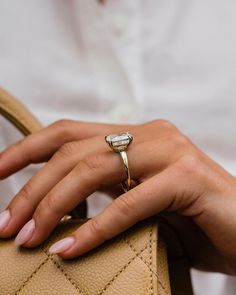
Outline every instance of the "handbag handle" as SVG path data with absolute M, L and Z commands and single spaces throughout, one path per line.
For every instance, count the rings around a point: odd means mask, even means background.
M 25 135 L 29 135 L 30 134 L 39 131 L 43 126 L 26 107 L 18 100 L 6 91 L 4 89 L 0 88 L 0 114 L 1 114 L 9 121 L 20 131 Z
M 39 131 L 43 126 L 36 118 L 27 108 L 27 107 L 14 97 L 5 90 L 0 87 L 0 113 L 18 129 L 22 134 L 26 136 L 32 133 Z M 77 218 L 77 217 L 84 218 L 87 216 L 87 210 L 88 212 L 87 204 L 86 200 L 81 203 L 67 215 L 66 214 L 65 219 L 68 217 Z

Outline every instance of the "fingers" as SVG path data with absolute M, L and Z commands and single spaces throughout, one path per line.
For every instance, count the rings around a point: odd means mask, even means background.
M 23 168 L 31 163 L 36 163 L 45 161 L 50 158 L 53 153 L 63 144 L 69 140 L 70 134 L 64 130 L 63 131 L 62 124 L 60 128 L 58 123 L 58 128 L 55 124 L 43 129 L 36 133 L 28 136 L 24 139 L 12 145 L 8 148 L 1 154 L 0 163 L 0 178 L 2 179 Z M 75 123 L 71 121 L 72 127 Z
M 80 160 L 87 157 L 91 153 L 103 151 L 105 146 L 103 138 L 99 137 L 68 143 L 60 148 L 58 152 L 54 155 L 44 167 L 37 172 L 12 200 L 8 206 L 11 218 L 7 226 L 0 231 L 0 237 L 7 237 L 12 235 L 19 231 L 19 230 L 32 216 L 36 208 L 40 202 L 56 184 L 68 174 L 76 165 Z
M 165 210 L 170 211 L 179 211 L 184 215 L 198 216 L 201 212 L 201 207 L 196 205 L 200 198 L 201 194 L 202 183 L 199 184 L 194 176 L 195 170 L 194 162 L 191 158 L 185 157 L 163 171 L 144 182 L 116 199 L 99 214 L 95 217 L 91 219 L 80 227 L 69 237 L 64 240 L 58 242 L 51 247 L 50 252 L 56 253 L 63 258 L 72 258 L 80 255 L 94 248 L 129 228 L 139 221 L 159 213 Z
M 49 251 L 52 253 L 56 253 L 61 257 L 66 259 L 78 256 L 94 248 L 129 228 L 140 220 L 142 220 L 159 212 L 169 207 L 173 199 L 173 186 L 168 185 L 171 180 L 172 182 L 172 171 L 168 170 L 165 170 L 157 176 L 155 176 L 114 200 L 111 204 L 104 209 L 104 211 L 88 221 L 77 229 L 72 235 L 54 244 Z
M 108 152 L 110 153 L 93 156 L 83 160 L 59 183 L 58 183 L 40 203 L 34 213 L 33 218 L 21 231 L 16 238 L 16 243 L 31 247 L 37 245 L 47 238 L 50 233 L 57 224 L 61 218 L 63 216 L 88 196 L 101 187 L 122 181 L 126 178 L 125 171 L 121 161 L 117 154 Z M 25 231 L 30 235 L 33 233 L 27 229 L 33 225 L 35 228 L 32 237 L 25 235 Z
M 109 154 L 114 154 L 114 155 L 118 162 L 118 166 L 113 168 L 122 167 L 122 171 L 124 171 L 123 164 L 119 156 L 110 150 L 102 136 L 96 137 L 74 142 L 67 143 L 61 147 L 58 151 L 42 169 L 38 171 L 11 201 L 7 209 L 9 210 L 8 220 L 7 225 L 4 220 L 4 225 L 1 229 L 1 221 L 0 224 L 0 237 L 4 238 L 11 236 L 19 231 L 26 222 L 31 218 L 39 204 L 60 181 L 79 163 L 78 167 L 82 166 L 84 162 L 91 158 L 90 155 L 95 155 L 92 157 L 97 163 L 97 159 L 101 153 Z M 83 185 L 91 185 L 84 180 L 83 172 L 87 169 L 82 170 L 76 169 L 79 170 L 79 177 L 73 172 L 66 180 L 66 184 L 62 189 L 62 190 L 67 198 L 67 202 L 70 203 L 70 189 L 67 190 L 68 186 L 76 190 L 78 185 L 73 186 L 74 180 L 79 183 L 77 179 L 84 182 Z M 132 166 L 133 158 L 138 158 L 140 151 L 139 145 L 136 147 L 134 153 L 132 147 L 129 148 L 130 162 L 130 169 L 133 176 L 138 178 L 136 171 L 142 171 L 143 160 L 136 161 L 136 169 L 134 170 Z M 63 211 L 65 215 L 71 210 L 81 201 L 79 199 L 75 205 L 72 204 L 68 209 Z M 102 171 L 109 161 L 109 155 L 107 161 L 101 169 Z M 118 179 L 120 174 L 117 174 L 117 183 L 121 183 L 121 179 Z M 104 174 L 99 172 L 95 177 L 99 177 Z M 100 189 L 100 185 L 93 190 L 89 193 L 93 193 L 96 189 Z M 78 187 L 78 191 L 77 195 L 81 194 L 80 187 Z M 110 180 L 110 174 L 106 177 Z M 58 198 L 58 204 L 62 201 Z M 50 210 L 53 210 L 51 203 Z M 60 191 L 57 195 L 61 195 Z M 89 196 L 85 194 L 86 197 Z M 55 190 L 57 192 L 56 187 Z
M 157 176 L 154 176 L 145 182 L 119 197 L 112 203 L 101 213 L 81 226 L 72 236 L 67 238 L 69 240 L 63 240 L 58 242 L 51 247 L 50 252 L 56 253 L 63 258 L 72 258 L 80 255 L 92 249 L 127 229 L 140 220 L 144 219 L 157 213 L 168 207 L 171 204 L 173 196 L 173 186 L 168 186 L 167 183 L 172 180 L 172 173 L 171 169 L 167 169 Z
M 95 191 L 101 189 L 105 189 L 120 183 L 126 178 L 124 166 L 119 155 L 113 152 L 107 147 L 103 137 L 97 137 L 77 142 L 69 143 L 62 147 L 43 169 L 38 172 L 18 194 L 9 205 L 9 209 L 11 213 L 11 219 L 7 226 L 0 233 L 0 237 L 8 237 L 17 232 L 32 216 L 39 216 L 37 226 L 42 227 L 41 231 L 45 234 L 40 234 L 34 243 L 39 243 L 48 236 L 63 215 L 75 208 L 78 204 Z M 130 147 L 128 152 L 129 156 L 131 176 L 138 180 L 147 159 L 139 156 L 143 149 L 143 143 L 136 146 Z M 111 159 L 115 158 L 113 165 Z
M 0 157 L 0 179 L 3 179 L 25 167 L 31 163 L 39 163 L 48 160 L 64 143 L 72 141 L 80 140 L 101 135 L 105 135 L 128 127 L 129 126 L 121 125 L 99 124 L 66 120 L 60 120 L 34 134 L 28 136 L 24 139 L 12 145 L 3 152 Z
M 80 141 L 68 143 L 61 148 L 52 158 L 26 185 L 11 202 L 8 208 L 11 214 L 11 218 L 8 224 L 0 232 L 0 237 L 8 237 L 14 234 L 31 218 L 33 214 L 39 210 L 37 207 L 42 208 L 40 202 L 43 203 L 43 212 L 51 212 L 51 218 L 47 216 L 40 217 L 39 224 L 43 224 L 43 220 L 50 220 L 49 225 L 45 226 L 45 235 L 41 239 L 45 238 L 62 216 L 74 208 L 87 196 L 97 190 L 109 188 L 109 183 L 106 179 L 110 180 L 112 175 L 108 175 L 104 174 L 112 168 L 117 180 L 112 185 L 120 184 L 122 180 L 116 170 L 120 167 L 124 173 L 123 163 L 118 155 L 110 151 L 105 142 L 103 137 L 98 137 Z M 135 179 L 139 180 L 154 173 L 153 167 L 163 166 L 162 159 L 163 161 L 162 153 L 154 158 L 153 144 L 136 142 L 136 145 L 129 147 L 128 153 L 131 176 Z M 97 167 L 100 155 L 106 150 L 105 154 L 107 158 L 101 166 L 101 171 L 90 175 L 107 186 L 101 187 L 100 183 L 95 183 L 95 187 L 91 187 L 91 183 L 87 182 L 86 169 L 80 169 L 85 164 Z M 111 154 L 116 158 L 118 162 L 117 166 L 109 167 L 105 170 L 108 162 L 111 165 L 109 158 Z M 78 162 L 80 162 L 74 172 L 66 177 L 67 174 L 75 167 Z M 64 204 L 61 191 L 66 198 L 67 204 Z M 53 209 L 53 203 L 50 199 L 58 200 Z M 53 211 L 57 211 L 61 214 L 54 216 Z M 88 192 L 82 190 L 80 185 L 84 186 Z M 57 209 L 59 205 L 63 208 L 61 210 Z M 151 164 L 150 171 L 146 170 Z M 143 151 L 146 151 L 143 158 Z M 95 164 L 90 163 L 95 160 Z M 149 150 L 150 145 L 153 148 Z M 62 188 L 59 183 L 62 182 Z M 92 169 L 94 173 L 96 169 Z M 61 181 L 65 177 L 65 181 Z M 46 201 L 42 201 L 45 197 Z M 158 143 L 159 152 L 160 147 Z

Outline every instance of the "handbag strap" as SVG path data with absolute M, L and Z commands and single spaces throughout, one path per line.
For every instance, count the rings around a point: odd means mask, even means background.
M 39 131 L 42 127 L 42 125 L 26 107 L 18 100 L 10 94 L 5 90 L 1 88 L 0 89 L 0 114 L 1 114 L 9 121 L 20 131 L 25 135 L 28 135 L 35 132 Z
M 0 87 L 0 113 L 9 121 L 20 131 L 25 135 L 28 135 L 35 132 L 39 131 L 43 126 L 36 118 L 27 108 L 27 107 L 14 97 L 6 91 Z M 76 217 L 85 218 L 87 215 L 87 201 L 85 200 L 76 207 L 76 208 L 71 211 L 69 215 L 65 215 L 64 219 L 71 218 L 78 218 Z

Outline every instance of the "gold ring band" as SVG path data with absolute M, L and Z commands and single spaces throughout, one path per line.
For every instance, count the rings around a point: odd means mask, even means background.
M 105 140 L 112 150 L 120 154 L 120 156 L 124 164 L 125 168 L 126 176 L 127 176 L 127 180 L 123 182 L 122 183 L 123 190 L 126 192 L 131 189 L 131 177 L 129 167 L 128 159 L 126 151 L 125 151 L 132 142 L 133 141 L 133 137 L 130 133 L 126 132 L 127 133 L 112 134 L 105 137 Z
M 127 180 L 123 182 L 122 181 L 122 186 L 125 192 L 128 192 L 126 191 L 130 190 L 131 186 L 131 177 L 129 168 L 128 159 L 126 151 L 122 151 L 119 153 L 121 157 L 125 167 L 126 177 L 127 175 Z

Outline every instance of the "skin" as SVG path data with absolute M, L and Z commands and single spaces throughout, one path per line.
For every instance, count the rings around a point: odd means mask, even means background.
M 67 250 L 57 254 L 62 258 L 67 259 L 75 257 L 87 252 L 127 229 L 139 221 L 160 213 L 164 215 L 176 230 L 181 238 L 187 256 L 193 267 L 201 269 L 222 272 L 232 274 L 236 274 L 236 179 L 194 145 L 186 136 L 171 123 L 163 120 L 157 120 L 139 125 L 118 125 L 100 124 L 65 120 L 61 120 L 9 147 L 0 156 L 0 178 L 4 179 L 32 163 L 47 162 L 29 181 L 12 200 L 7 207 L 10 211 L 11 217 L 10 221 L 0 233 L 0 238 L 6 238 L 16 235 L 20 230 L 32 217 L 35 221 L 36 227 L 32 237 L 22 246 L 27 247 L 34 247 L 40 244 L 47 238 L 63 216 L 77 206 L 91 194 L 96 191 L 100 190 L 108 192 L 114 199 L 102 212 L 79 227 L 72 235 L 75 239 L 75 243 Z M 104 135 L 128 131 L 134 136 L 133 142 L 127 150 L 131 175 L 137 185 L 125 193 L 121 193 L 120 182 L 127 180 L 123 164 L 118 154 L 114 152 L 109 148 L 104 139 Z

